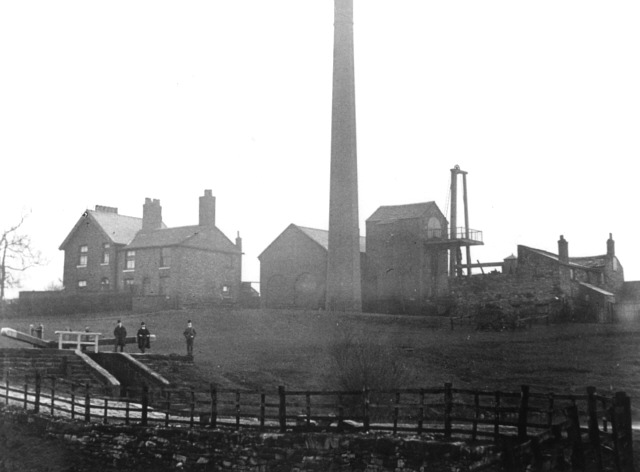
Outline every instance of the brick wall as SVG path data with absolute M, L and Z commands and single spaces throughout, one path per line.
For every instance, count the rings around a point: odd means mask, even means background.
M 115 291 L 116 283 L 116 250 L 113 245 L 104 235 L 102 231 L 90 217 L 85 217 L 84 224 L 79 227 L 65 246 L 65 256 L 63 274 L 63 284 L 67 290 L 76 293 L 101 290 L 101 280 L 108 277 L 110 289 Z M 78 267 L 79 257 L 79 249 L 83 244 L 88 246 L 86 267 Z M 110 264 L 102 265 L 103 243 L 110 243 Z M 78 280 L 85 280 L 88 285 L 84 288 L 78 288 Z
M 75 293 L 70 293 L 66 291 L 38 291 L 20 292 L 17 308 L 21 315 L 32 316 L 67 315 L 77 313 L 90 313 L 116 311 L 126 311 L 132 309 L 132 293 L 113 292 Z
M 195 248 L 181 247 L 173 247 L 171 254 L 171 267 L 165 268 L 160 268 L 160 248 L 136 249 L 135 258 L 135 269 L 131 271 L 124 271 L 121 279 L 124 284 L 124 278 L 132 278 L 134 282 L 134 294 L 142 296 L 158 297 L 162 293 L 172 299 L 168 302 L 171 307 L 178 299 L 180 304 L 187 304 L 199 301 L 216 302 L 222 302 L 222 288 L 225 284 L 230 287 L 229 296 L 232 301 L 237 300 L 240 291 L 241 265 L 241 254 L 217 252 Z M 136 300 L 136 306 L 140 307 L 144 305 L 141 300 Z
M 304 273 L 307 278 L 305 300 L 312 301 L 314 297 L 324 307 L 324 301 L 327 259 L 327 251 L 299 230 L 294 228 L 284 231 L 263 253 L 260 257 L 261 300 L 265 308 L 271 308 L 294 307 L 298 302 L 296 295 L 296 283 Z
M 182 303 L 189 303 L 189 300 L 195 300 L 203 298 L 209 298 L 213 301 L 218 300 L 222 301 L 222 289 L 224 285 L 230 286 L 230 295 L 233 300 L 237 300 L 240 290 L 241 275 L 240 268 L 240 255 L 231 253 L 204 251 L 191 248 L 175 248 L 176 271 L 172 271 L 170 287 L 175 288 L 174 295 L 179 295 Z

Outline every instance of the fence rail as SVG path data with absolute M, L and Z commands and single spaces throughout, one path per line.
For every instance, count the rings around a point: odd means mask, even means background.
M 282 386 L 276 390 L 256 391 L 218 389 L 212 383 L 208 392 L 202 392 L 167 389 L 152 391 L 147 387 L 127 390 L 125 397 L 111 397 L 94 394 L 88 384 L 83 386 L 51 377 L 43 378 L 37 373 L 29 379 L 6 378 L 0 387 L 0 401 L 40 412 L 82 419 L 87 422 L 152 424 L 170 426 L 209 427 L 254 428 L 284 432 L 293 430 L 384 431 L 393 433 L 434 434 L 448 440 L 455 436 L 476 440 L 484 438 L 497 442 L 507 437 L 515 437 L 522 444 L 530 438 L 553 434 L 557 436 L 570 430 L 588 433 L 589 441 L 600 458 L 601 444 L 606 443 L 616 451 L 630 451 L 631 425 L 630 398 L 621 391 L 611 398 L 597 394 L 595 387 L 588 387 L 583 395 L 531 392 L 528 386 L 522 386 L 519 392 L 490 391 L 456 388 L 446 382 L 442 387 L 404 389 L 389 391 L 288 391 Z

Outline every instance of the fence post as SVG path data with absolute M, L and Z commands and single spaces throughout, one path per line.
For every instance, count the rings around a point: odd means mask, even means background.
M 129 426 L 130 416 L 130 410 L 131 398 L 129 393 L 127 391 L 125 401 L 126 402 L 125 407 L 125 424 Z
M 76 386 L 75 382 L 71 384 L 71 420 L 75 419 L 75 388 Z
M 452 383 L 444 383 L 444 399 L 445 405 L 444 416 L 444 420 L 445 438 L 450 440 L 452 426 L 451 422 L 452 404 L 453 400 L 452 387 Z
M 190 390 L 190 422 L 189 427 L 192 428 L 194 427 L 195 404 L 195 393 L 193 387 Z
M 148 413 L 149 391 L 149 386 L 145 383 L 142 387 L 142 392 L 141 405 L 142 409 L 141 414 L 141 424 L 146 427 L 147 423 Z
M 85 422 L 89 422 L 91 421 L 90 410 L 91 412 L 90 401 L 90 394 L 89 392 L 90 386 L 87 382 L 86 386 L 85 401 L 85 411 L 84 420 Z
M 311 421 L 311 396 L 309 392 L 307 392 L 305 396 L 306 405 L 306 427 L 310 429 Z
M 265 415 L 266 399 L 266 395 L 263 391 L 260 394 L 260 427 L 264 429 L 265 421 Z
M 286 432 L 286 395 L 284 386 L 278 386 L 279 404 L 279 418 L 280 432 L 282 433 Z
M 53 376 L 51 376 L 51 408 L 50 412 L 53 417 L 54 415 L 54 411 L 55 387 L 55 377 Z
M 500 391 L 495 391 L 494 410 L 495 408 L 494 415 L 494 442 L 498 443 L 500 435 L 500 418 L 501 396 Z
M 596 458 L 597 471 L 602 472 L 603 468 L 602 455 L 600 445 L 600 433 L 598 423 L 597 409 L 596 388 L 592 386 L 587 387 L 588 403 L 588 426 L 589 434 L 592 450 L 594 451 Z
M 574 404 L 564 409 L 569 420 L 568 435 L 569 440 L 572 445 L 571 463 L 574 470 L 584 470 L 586 465 L 582 441 L 579 421 L 578 408 Z
M 548 404 L 547 419 L 548 427 L 551 428 L 553 424 L 554 408 L 554 402 L 555 400 L 554 393 L 549 393 L 548 396 Z
M 475 411 L 473 424 L 472 435 L 472 439 L 474 442 L 477 438 L 478 421 L 480 417 L 480 409 L 479 394 L 476 390 L 474 393 L 474 403 Z
M 235 404 L 236 416 L 235 420 L 236 426 L 236 430 L 240 430 L 240 391 L 236 389 L 235 398 Z
M 611 409 L 611 417 L 615 459 L 616 461 L 617 470 L 621 472 L 633 472 L 634 468 L 633 461 L 631 419 L 630 398 L 623 392 L 616 392 Z
M 34 411 L 35 413 L 39 413 L 40 402 L 41 384 L 41 377 L 40 373 L 36 370 L 35 377 L 35 398 Z
M 105 397 L 104 402 L 103 420 L 103 424 L 107 424 L 108 420 L 108 401 Z
M 518 437 L 521 442 L 525 441 L 527 438 L 528 407 L 529 399 L 529 385 L 521 385 L 521 396 L 518 415 Z
M 28 404 L 28 395 L 27 397 L 28 391 L 28 386 L 26 378 L 25 377 L 24 392 L 24 405 L 23 407 L 26 411 Z
M 8 374 L 9 373 L 5 374 L 5 404 L 8 405 L 9 401 L 9 378 Z
M 399 408 L 398 406 L 400 402 L 400 394 L 397 390 L 395 396 L 395 406 L 393 412 L 393 435 L 397 434 L 397 430 L 399 413 Z
M 211 428 L 217 428 L 217 391 L 216 387 L 214 383 L 210 383 L 211 410 Z
M 364 386 L 363 393 L 363 426 L 364 432 L 368 432 L 370 427 L 370 403 L 369 390 Z
M 423 388 L 421 388 L 420 391 L 420 406 L 419 410 L 418 427 L 418 432 L 417 430 L 418 435 L 421 435 L 423 431 L 424 417 L 424 405 L 425 393 Z
M 344 411 L 342 394 L 338 394 L 338 418 L 337 429 L 340 433 L 343 429 Z

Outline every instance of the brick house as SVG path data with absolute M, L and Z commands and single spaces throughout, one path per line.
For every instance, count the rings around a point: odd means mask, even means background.
M 283 308 L 287 307 L 296 308 L 318 309 L 325 307 L 325 294 L 327 270 L 328 242 L 328 231 L 319 229 L 308 228 L 291 224 L 258 256 L 260 264 L 261 298 L 263 308 Z M 362 264 L 365 250 L 365 237 L 360 237 L 361 264 Z
M 181 304 L 193 301 L 235 301 L 240 293 L 242 245 L 239 236 L 233 244 L 215 225 L 215 199 L 209 189 L 199 199 L 199 225 L 169 228 L 162 222 L 162 211 L 159 200 L 147 198 L 143 206 L 143 218 L 119 215 L 116 208 L 101 206 L 85 211 L 59 248 L 65 252 L 63 282 L 67 293 L 81 293 L 107 291 L 121 292 L 132 291 L 135 295 L 144 297 L 159 296 L 178 299 Z
M 427 305 L 429 300 L 446 294 L 448 290 L 448 221 L 435 202 L 420 203 L 379 207 L 366 221 L 367 251 L 367 264 L 364 271 L 363 297 L 366 310 L 378 312 L 422 312 Z

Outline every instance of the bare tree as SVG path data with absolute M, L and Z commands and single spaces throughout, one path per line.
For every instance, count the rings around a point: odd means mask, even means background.
M 21 233 L 20 229 L 25 221 L 27 215 L 23 215 L 17 224 L 0 233 L 0 302 L 4 301 L 5 297 L 5 289 L 20 286 L 20 275 L 30 268 L 43 264 L 43 260 L 40 252 L 33 249 L 30 237 L 28 235 Z
M 55 281 L 50 282 L 46 287 L 45 290 L 48 291 L 62 291 L 64 290 L 64 286 L 62 280 L 60 278 Z

